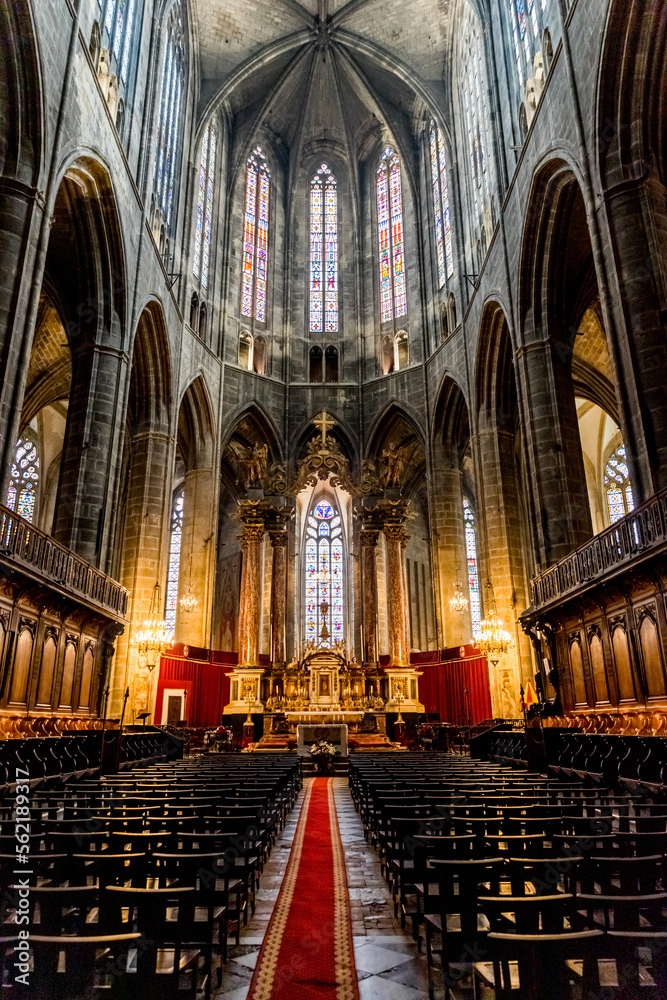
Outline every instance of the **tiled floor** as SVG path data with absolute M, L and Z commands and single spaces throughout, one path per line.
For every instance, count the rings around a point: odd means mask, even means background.
M 411 937 L 401 930 L 399 919 L 394 918 L 391 896 L 381 875 L 377 857 L 365 841 L 360 820 L 354 809 L 346 778 L 335 778 L 334 795 L 347 867 L 356 962 L 361 1000 L 428 1000 L 426 958 L 418 955 Z M 217 994 L 217 1000 L 246 1000 L 249 985 L 260 948 L 285 871 L 303 798 L 303 792 L 273 850 L 262 876 L 255 914 L 242 933 L 240 947 L 230 947 L 228 964 L 223 969 L 222 988 Z

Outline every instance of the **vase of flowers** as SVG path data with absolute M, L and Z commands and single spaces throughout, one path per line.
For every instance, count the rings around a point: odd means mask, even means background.
M 317 775 L 327 775 L 332 774 L 334 770 L 333 763 L 334 758 L 340 753 L 337 747 L 325 740 L 317 740 L 311 747 L 309 752 L 317 766 Z

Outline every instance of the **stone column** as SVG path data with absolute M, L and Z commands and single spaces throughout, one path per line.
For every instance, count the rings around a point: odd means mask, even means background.
M 360 534 L 361 564 L 363 637 L 362 661 L 366 664 L 375 664 L 378 657 L 377 617 L 377 572 L 376 557 L 379 528 L 362 527 Z
M 254 522 L 245 524 L 239 536 L 242 548 L 242 566 L 239 623 L 239 667 L 257 667 L 259 663 L 259 635 L 261 604 L 261 545 L 265 530 L 264 522 Z
M 408 613 L 407 598 L 405 591 L 405 577 L 403 565 L 403 547 L 406 537 L 405 528 L 400 524 L 386 524 L 383 529 L 386 538 L 387 560 L 388 622 L 390 666 L 409 666 L 409 650 L 406 640 L 407 631 L 406 618 Z
M 272 546 L 272 581 L 271 604 L 272 635 L 271 642 L 271 659 L 274 666 L 285 663 L 285 624 L 287 569 L 287 555 L 288 533 L 285 528 L 270 530 L 269 534 Z

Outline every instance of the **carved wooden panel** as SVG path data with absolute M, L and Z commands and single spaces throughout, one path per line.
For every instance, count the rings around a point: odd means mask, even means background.
M 606 673 L 604 651 L 599 631 L 595 630 L 590 637 L 589 646 L 592 672 L 593 676 L 595 692 L 595 700 L 597 705 L 610 703 L 607 675 Z
M 625 624 L 625 617 L 621 620 L 610 622 L 613 628 L 612 637 L 612 646 L 620 701 L 634 701 L 636 697 L 630 651 L 629 640 Z
M 26 701 L 27 690 L 34 642 L 34 628 L 24 627 L 21 631 L 17 642 L 10 688 L 9 702 L 13 705 L 24 705 Z
M 582 651 L 580 642 L 579 633 L 570 636 L 570 665 L 573 683 L 575 698 L 575 704 L 584 706 L 588 703 L 584 675 Z
M 57 644 L 54 634 L 48 634 L 45 638 L 42 651 L 39 678 L 36 699 L 36 706 L 45 707 L 50 707 L 57 652 Z
M 94 664 L 94 647 L 88 644 L 84 654 L 79 699 L 79 708 L 86 709 L 90 708 L 90 698 Z
M 64 666 L 60 692 L 59 707 L 64 708 L 71 708 L 72 704 L 72 694 L 76 663 L 77 653 L 77 647 L 74 642 L 68 641 L 66 645 L 64 662 Z
M 644 606 L 636 610 L 637 619 L 640 624 L 639 633 L 643 663 L 649 697 L 653 698 L 664 696 L 667 691 L 663 666 L 661 645 L 653 606 Z

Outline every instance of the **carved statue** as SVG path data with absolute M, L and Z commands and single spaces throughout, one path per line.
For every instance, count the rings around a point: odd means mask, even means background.
M 244 476 L 244 484 L 246 489 L 261 486 L 267 471 L 268 461 L 268 446 L 264 444 L 255 444 L 249 449 L 237 442 L 231 442 L 231 446 Z
M 544 88 L 545 78 L 545 70 L 543 53 L 541 51 L 536 53 L 534 61 L 534 77 L 535 81 L 537 98 L 539 99 Z
M 109 84 L 111 73 L 109 59 L 109 49 L 103 48 L 100 53 L 98 71 L 98 79 L 106 101 L 109 90 Z
M 536 90 L 536 83 L 535 79 L 531 77 L 526 81 L 525 88 L 525 99 L 527 114 L 528 124 L 530 124 L 536 112 L 538 96 Z
M 382 458 L 385 464 L 383 477 L 386 486 L 391 487 L 400 488 L 402 484 L 406 469 L 407 461 L 406 449 L 403 447 L 389 445 L 382 453 Z

